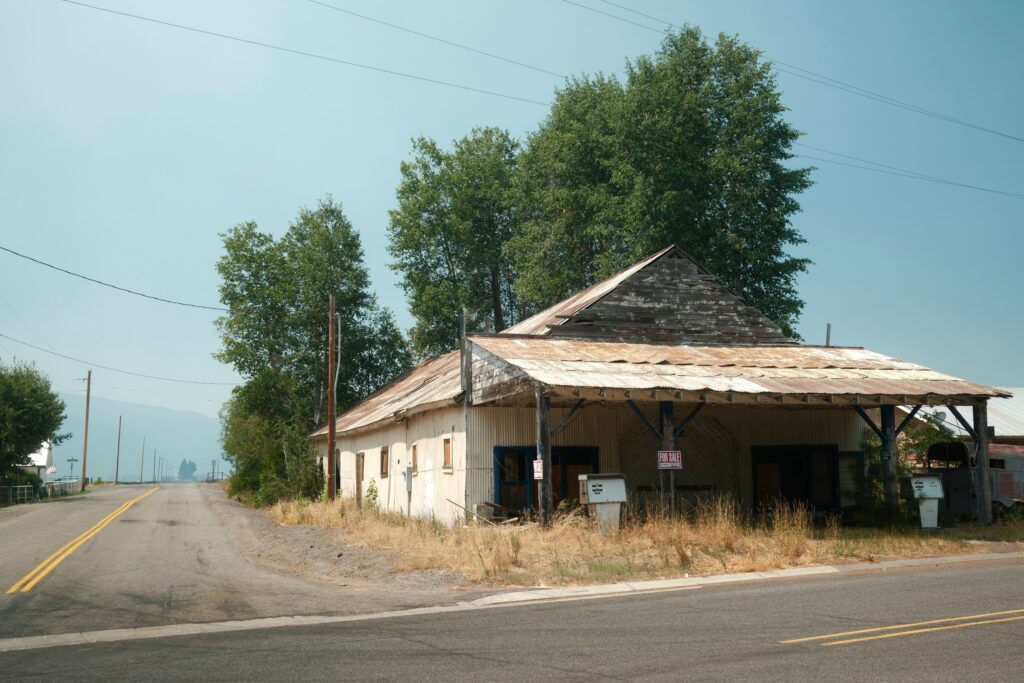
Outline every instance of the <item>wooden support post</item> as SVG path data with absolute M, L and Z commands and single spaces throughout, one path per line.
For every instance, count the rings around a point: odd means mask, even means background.
M 885 500 L 890 512 L 894 512 L 898 504 L 898 483 L 896 475 L 897 468 L 895 409 L 893 405 L 880 405 L 881 422 L 880 431 L 881 431 L 882 449 L 881 454 L 885 476 Z
M 659 403 L 660 411 L 661 441 L 661 450 L 674 450 L 675 438 L 675 428 L 673 410 L 674 404 L 670 401 L 663 401 Z M 662 501 L 668 505 L 670 510 L 674 513 L 675 505 L 674 471 L 659 470 Z
M 336 400 L 335 341 L 335 301 L 334 294 L 330 292 L 328 304 L 328 340 L 327 359 L 328 363 L 327 378 L 327 417 L 328 427 L 327 450 L 328 470 L 327 499 L 333 501 L 336 495 L 335 481 L 336 455 L 336 429 L 335 406 Z
M 117 440 L 114 483 L 115 485 L 119 483 L 119 458 L 121 441 L 122 421 L 123 416 L 119 416 L 118 431 Z
M 363 503 L 363 482 L 364 474 L 365 454 L 361 451 L 356 454 L 356 472 L 355 493 L 357 506 L 361 508 Z
M 90 402 L 91 394 L 91 368 L 87 374 L 86 382 L 87 386 L 85 408 L 85 420 L 83 440 L 82 468 L 81 485 L 80 490 L 84 492 L 86 490 L 87 472 L 87 455 L 89 431 Z
M 461 386 L 464 396 L 464 402 L 467 406 L 472 404 L 473 383 L 472 370 L 472 351 L 467 334 L 467 320 L 464 308 L 459 315 L 460 340 L 459 338 L 460 348 Z
M 992 494 L 990 470 L 988 440 L 987 407 L 987 400 L 981 400 L 973 406 L 973 426 L 976 437 L 976 451 L 975 456 L 979 487 L 978 494 L 978 522 L 984 525 L 992 524 Z
M 539 383 L 535 385 L 536 413 L 536 435 L 537 459 L 543 460 L 543 475 L 540 486 L 540 507 L 541 525 L 546 528 L 551 524 L 553 512 L 552 466 L 551 449 L 550 420 L 550 398 L 544 394 L 543 388 Z

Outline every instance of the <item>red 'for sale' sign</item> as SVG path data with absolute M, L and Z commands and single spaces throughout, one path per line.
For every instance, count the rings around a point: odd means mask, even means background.
M 535 459 L 533 462 L 533 478 L 536 480 L 543 480 L 543 460 L 539 459 Z
M 682 455 L 681 451 L 675 450 L 669 450 L 667 451 L 658 451 L 658 469 L 682 469 Z

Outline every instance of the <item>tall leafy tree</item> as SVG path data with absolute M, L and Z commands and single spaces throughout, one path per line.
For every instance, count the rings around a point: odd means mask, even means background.
M 479 128 L 454 143 L 451 150 L 444 150 L 434 141 L 423 137 L 413 141 L 413 160 L 401 164 L 401 181 L 397 191 L 398 208 L 390 212 L 389 250 L 395 260 L 392 267 L 399 272 L 416 321 L 411 334 L 414 351 L 421 356 L 437 355 L 458 345 L 458 312 L 465 308 L 473 331 L 498 331 L 519 320 L 523 311 L 512 288 L 514 274 L 504 252 L 506 243 L 518 232 L 519 223 L 514 185 L 519 145 L 506 131 L 494 128 Z
M 0 362 L 0 482 L 6 482 L 18 472 L 18 468 L 29 464 L 29 456 L 38 450 L 45 441 L 50 441 L 52 445 L 58 445 L 71 435 L 58 433 L 65 418 L 65 404 L 53 390 L 49 380 L 32 366 L 18 363 L 7 365 Z
M 341 205 L 328 198 L 312 209 L 302 209 L 280 240 L 262 231 L 252 222 L 239 224 L 222 235 L 225 251 L 217 266 L 221 279 L 220 298 L 229 311 L 217 321 L 223 345 L 215 357 L 234 366 L 246 382 L 235 389 L 230 406 L 223 414 L 225 452 L 236 460 L 236 470 L 248 489 L 258 488 L 270 476 L 313 484 L 309 474 L 310 451 L 306 434 L 323 420 L 327 395 L 327 305 L 329 293 L 334 292 L 341 335 L 337 393 L 338 410 L 344 410 L 406 369 L 411 361 L 407 345 L 390 312 L 379 307 L 372 291 L 359 236 L 345 216 Z M 237 461 L 249 456 L 251 464 Z
M 795 280 L 810 262 L 790 255 L 786 250 L 805 241 L 790 222 L 800 206 L 794 197 L 810 185 L 809 169 L 793 169 L 784 164 L 799 133 L 782 118 L 785 111 L 774 76 L 758 51 L 725 34 L 711 46 L 694 27 L 667 36 L 657 54 L 629 63 L 624 81 L 600 75 L 572 80 L 557 95 L 549 117 L 530 138 L 521 160 L 523 229 L 508 246 L 517 270 L 516 291 L 534 308 L 550 304 L 670 243 L 676 243 L 791 333 L 803 305 L 795 290 Z

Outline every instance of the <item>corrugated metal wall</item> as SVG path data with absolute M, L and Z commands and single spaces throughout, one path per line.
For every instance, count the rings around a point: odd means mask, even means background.
M 529 446 L 535 444 L 535 412 L 533 408 L 472 407 L 469 412 L 468 445 L 462 406 L 433 410 L 395 425 L 352 437 L 338 437 L 342 495 L 354 496 L 356 452 L 365 452 L 364 495 L 371 478 L 377 481 L 379 505 L 386 510 L 405 511 L 407 502 L 402 473 L 411 459 L 410 446 L 417 445 L 419 472 L 413 478 L 412 513 L 423 518 L 435 517 L 445 522 L 465 519 L 465 512 L 446 501 L 450 500 L 472 509 L 474 504 L 493 500 L 493 454 L 495 446 Z M 864 427 L 858 415 L 850 409 L 796 409 L 717 406 L 704 408 L 676 444 L 684 453 L 684 470 L 677 474 L 676 485 L 713 487 L 716 492 L 738 491 L 743 504 L 753 504 L 751 446 L 806 444 L 837 444 L 841 450 L 860 451 Z M 659 443 L 625 405 L 585 406 L 553 440 L 553 445 L 597 446 L 598 450 L 602 472 L 624 472 L 631 490 L 639 486 L 657 487 L 656 453 Z M 381 446 L 389 445 L 390 476 L 382 480 L 379 471 Z M 453 467 L 449 471 L 442 468 L 444 438 L 452 438 Z M 557 427 L 568 412 L 568 408 L 552 408 L 551 425 Z M 675 406 L 677 424 L 690 411 L 690 406 Z M 644 409 L 652 422 L 656 422 L 657 406 L 648 404 Z M 321 455 L 326 453 L 326 442 L 320 441 Z
M 364 478 L 362 486 L 364 498 L 372 478 L 378 486 L 378 503 L 381 509 L 406 512 L 408 504 L 404 475 L 405 467 L 411 464 L 411 448 L 415 443 L 417 450 L 418 471 L 413 476 L 412 514 L 424 518 L 436 518 L 446 523 L 463 519 L 465 513 L 447 500 L 463 505 L 466 479 L 465 438 L 462 407 L 440 409 L 414 416 L 403 422 L 363 434 L 337 437 L 337 446 L 340 451 L 341 496 L 354 497 L 356 481 L 356 453 L 364 452 Z M 445 438 L 452 441 L 452 468 L 443 468 L 443 445 Z M 381 451 L 384 446 L 388 447 L 389 474 L 385 479 L 380 476 Z M 326 455 L 326 441 L 320 441 L 321 456 Z
M 469 428 L 469 469 L 467 473 L 467 500 L 472 504 L 493 500 L 493 455 L 495 446 L 530 446 L 536 444 L 536 412 L 534 408 L 516 408 L 474 407 L 470 409 Z M 586 406 L 574 416 L 568 425 L 552 439 L 552 445 L 596 446 L 599 450 L 599 467 L 602 472 L 618 472 L 620 467 L 619 456 L 619 437 L 640 421 L 623 406 Z M 555 407 L 551 412 L 551 427 L 557 427 L 568 412 L 568 408 Z

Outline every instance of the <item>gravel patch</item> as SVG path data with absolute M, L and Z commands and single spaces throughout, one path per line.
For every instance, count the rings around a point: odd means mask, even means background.
M 346 543 L 342 530 L 278 523 L 262 510 L 251 508 L 229 498 L 218 484 L 200 484 L 203 495 L 229 533 L 239 551 L 250 560 L 274 572 L 318 582 L 337 589 L 338 595 L 359 593 L 360 603 L 377 598 L 381 610 L 409 607 L 448 604 L 475 599 L 496 592 L 492 590 L 482 590 L 459 572 L 437 570 L 406 572 L 394 571 L 394 553 L 352 546 Z

